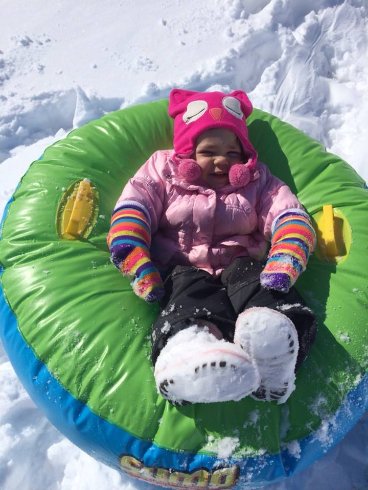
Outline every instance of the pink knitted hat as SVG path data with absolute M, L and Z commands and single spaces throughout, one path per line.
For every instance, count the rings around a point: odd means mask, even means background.
M 227 94 L 220 92 L 198 92 L 180 89 L 174 89 L 170 92 L 168 113 L 174 120 L 174 135 L 173 139 L 175 154 L 180 161 L 179 173 L 190 182 L 194 182 L 200 174 L 200 168 L 196 169 L 195 161 L 191 160 L 195 151 L 197 138 L 203 132 L 213 128 L 221 128 L 228 129 L 236 134 L 243 148 L 247 161 L 245 165 L 235 165 L 231 175 L 230 182 L 236 185 L 245 185 L 250 179 L 257 160 L 257 153 L 248 138 L 248 132 L 245 119 L 251 114 L 253 107 L 247 95 L 243 91 L 237 90 Z

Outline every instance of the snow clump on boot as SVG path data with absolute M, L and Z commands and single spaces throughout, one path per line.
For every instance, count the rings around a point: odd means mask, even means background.
M 276 400 L 279 404 L 284 403 L 295 389 L 295 368 L 299 346 L 297 332 L 293 323 L 287 316 L 280 312 L 266 307 L 254 307 L 246 310 L 238 316 L 235 329 L 234 342 L 242 347 L 245 352 L 252 357 L 258 368 L 261 379 L 260 387 L 251 396 L 257 400 L 270 401 Z
M 260 380 L 257 368 L 252 361 L 249 355 L 239 346 L 216 338 L 207 327 L 201 327 L 194 325 L 179 332 L 170 338 L 158 357 L 155 365 L 154 372 L 157 388 L 163 397 L 177 404 L 188 402 L 193 403 L 204 403 L 219 402 L 242 399 L 258 388 Z

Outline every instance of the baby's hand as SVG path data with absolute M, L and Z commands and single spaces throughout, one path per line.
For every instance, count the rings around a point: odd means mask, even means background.
M 299 210 L 289 210 L 282 214 L 275 222 L 271 242 L 271 247 L 266 264 L 260 276 L 261 285 L 265 288 L 287 293 L 294 284 L 300 275 L 305 269 L 310 254 L 313 250 L 315 245 L 315 233 L 309 218 L 307 214 Z
M 287 293 L 291 286 L 291 281 L 289 275 L 285 273 L 279 272 L 268 272 L 267 264 L 260 276 L 260 281 L 262 286 L 267 289 L 271 289 L 282 292 Z
M 148 302 L 152 302 L 160 300 L 164 294 L 164 286 L 160 274 L 157 269 L 151 261 L 147 249 L 139 247 L 135 247 L 122 263 L 119 269 L 126 275 L 135 277 L 132 284 L 135 294 Z
M 164 289 L 161 277 L 157 269 L 151 261 L 149 248 L 151 240 L 150 220 L 148 212 L 139 203 L 127 202 L 123 202 L 115 211 L 112 217 L 110 230 L 107 239 L 108 246 L 111 254 L 111 259 L 115 266 L 125 275 L 134 277 L 132 285 L 135 293 L 146 301 L 151 302 L 159 300 L 164 294 Z

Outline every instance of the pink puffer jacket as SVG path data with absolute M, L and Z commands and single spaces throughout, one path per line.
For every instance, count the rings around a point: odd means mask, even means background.
M 118 201 L 116 208 L 124 201 L 135 201 L 145 206 L 151 218 L 151 230 L 152 234 L 151 257 L 159 268 L 165 268 L 170 265 L 190 264 L 217 275 L 238 256 L 249 256 L 256 259 L 265 259 L 271 235 L 271 230 L 274 219 L 287 209 L 303 209 L 302 205 L 286 184 L 273 176 L 265 165 L 258 161 L 253 180 L 244 187 L 227 186 L 215 191 L 200 185 L 190 184 L 179 178 L 177 174 L 177 166 L 172 158 L 173 150 L 155 152 L 126 185 Z

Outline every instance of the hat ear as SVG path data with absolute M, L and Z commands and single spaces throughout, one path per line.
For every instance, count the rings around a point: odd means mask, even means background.
M 246 118 L 252 113 L 253 109 L 252 103 L 251 102 L 245 92 L 244 92 L 240 90 L 236 90 L 227 95 L 234 97 L 240 101 L 242 110 Z
M 169 95 L 169 105 L 168 109 L 169 115 L 173 118 L 179 113 L 183 111 L 185 107 L 183 105 L 187 100 L 189 98 L 196 94 L 198 92 L 182 89 L 173 89 Z

